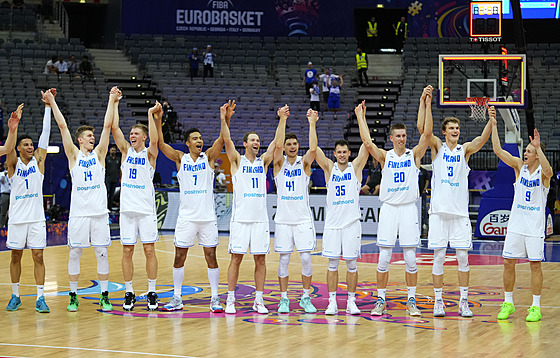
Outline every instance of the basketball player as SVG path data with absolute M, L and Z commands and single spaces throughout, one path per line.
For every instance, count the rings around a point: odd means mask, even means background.
M 97 262 L 97 269 L 101 291 L 100 306 L 103 311 L 111 311 L 112 307 L 108 295 L 108 279 L 109 267 L 107 253 L 107 248 L 111 243 L 108 218 L 106 186 L 104 182 L 105 176 L 105 157 L 108 149 L 109 139 L 113 118 L 114 102 L 118 101 L 119 89 L 112 87 L 110 94 L 99 144 L 95 146 L 94 128 L 90 126 L 81 126 L 76 131 L 75 137 L 79 147 L 74 144 L 65 120 L 59 109 L 52 93 L 48 91 L 44 94 L 44 98 L 51 107 L 56 121 L 61 132 L 64 149 L 67 157 L 72 181 L 72 189 L 68 227 L 68 236 L 69 256 L 68 269 L 70 281 L 70 302 L 66 309 L 71 312 L 77 311 L 79 303 L 77 296 L 78 279 L 80 272 L 80 260 L 83 248 L 93 246 Z
M 349 144 L 346 140 L 337 140 L 335 144 L 334 155 L 336 159 L 336 163 L 326 157 L 323 151 L 318 147 L 316 160 L 324 172 L 327 189 L 326 216 L 323 237 L 323 244 L 322 255 L 329 259 L 327 278 L 329 294 L 329 302 L 325 315 L 334 315 L 338 313 L 336 293 L 338 284 L 338 268 L 341 255 L 346 260 L 347 270 L 346 276 L 348 295 L 346 313 L 356 315 L 361 313 L 355 302 L 355 296 L 358 275 L 357 270 L 357 259 L 360 255 L 361 241 L 361 231 L 359 199 L 359 192 L 361 188 L 362 171 L 367 162 L 369 155 L 364 145 L 361 146 L 357 156 L 353 161 L 349 162 L 350 153 Z
M 120 92 L 116 102 L 112 102 L 114 118 L 112 124 L 112 131 L 115 142 L 122 154 L 121 175 L 120 210 L 120 240 L 123 246 L 122 268 L 126 290 L 123 306 L 124 311 L 129 311 L 133 309 L 136 299 L 132 283 L 134 270 L 133 257 L 135 245 L 139 236 L 146 259 L 146 271 L 148 279 L 147 309 L 152 312 L 158 309 L 158 297 L 156 292 L 156 285 L 158 265 L 155 253 L 155 244 L 158 240 L 158 233 L 153 180 L 158 152 L 158 135 L 153 116 L 162 116 L 162 105 L 158 102 L 148 110 L 148 120 L 149 130 L 145 125 L 140 123 L 132 126 L 129 136 L 130 144 L 125 138 L 119 126 L 118 101 L 122 94 Z M 149 134 L 150 138 L 148 149 L 145 144 Z
M 501 320 L 506 319 L 516 310 L 513 303 L 513 292 L 515 281 L 515 267 L 517 258 L 526 258 L 530 261 L 533 301 L 525 321 L 534 322 L 541 320 L 540 302 L 543 279 L 541 262 L 544 258 L 545 220 L 545 209 L 551 178 L 554 173 L 544 153 L 544 144 L 540 140 L 540 133 L 534 128 L 534 135 L 525 149 L 523 160 L 513 156 L 502 148 L 498 137 L 497 122 L 494 115 L 491 119 L 492 125 L 492 139 L 493 149 L 497 156 L 506 164 L 514 169 L 516 177 L 514 185 L 514 197 L 506 234 L 503 252 L 504 262 L 504 272 L 503 277 L 505 293 L 505 300 L 497 317 Z
M 393 149 L 388 151 L 379 148 L 372 142 L 365 116 L 365 101 L 356 107 L 355 111 L 360 129 L 363 142 L 370 153 L 380 163 L 382 170 L 379 198 L 382 203 L 380 211 L 377 235 L 377 243 L 380 250 L 377 271 L 377 288 L 378 298 L 371 315 L 380 316 L 388 311 L 385 297 L 389 271 L 389 265 L 394 247 L 398 236 L 406 265 L 405 279 L 407 284 L 407 313 L 412 316 L 421 316 L 421 311 L 417 308 L 415 299 L 418 271 L 416 263 L 416 248 L 419 244 L 420 234 L 416 202 L 419 197 L 418 180 L 419 168 L 432 134 L 433 125 L 431 108 L 432 86 L 427 86 L 423 91 L 420 101 L 418 115 L 424 123 L 424 130 L 417 145 L 411 150 L 406 148 L 407 135 L 404 123 L 396 123 L 391 126 L 390 139 L 393 144 Z
M 317 147 L 316 123 L 318 119 L 318 112 L 310 109 L 306 112 L 309 123 L 309 149 L 304 156 L 298 156 L 299 144 L 297 136 L 292 133 L 286 133 L 284 143 L 285 156 L 282 154 L 274 159 L 274 173 L 277 190 L 277 209 L 275 217 L 275 237 L 274 241 L 275 249 L 280 255 L 280 261 L 278 271 L 278 277 L 281 294 L 281 298 L 278 309 L 278 313 L 289 313 L 289 300 L 287 294 L 289 275 L 288 267 L 294 246 L 299 253 L 302 264 L 302 272 L 303 294 L 300 300 L 300 306 L 308 313 L 316 313 L 316 309 L 313 305 L 309 296 L 312 277 L 312 268 L 310 252 L 316 248 L 316 238 L 314 225 L 309 203 L 309 183 L 311 172 L 311 165 L 315 159 Z
M 231 138 L 224 112 L 221 113 L 221 134 L 223 138 L 227 155 L 231 165 L 231 171 L 233 186 L 233 193 L 232 214 L 230 227 L 229 251 L 232 255 L 228 271 L 228 294 L 225 313 L 236 313 L 235 304 L 235 291 L 239 274 L 239 268 L 245 253 L 250 247 L 250 253 L 254 256 L 255 266 L 254 277 L 255 281 L 256 297 L 252 309 L 261 314 L 269 313 L 263 302 L 263 293 L 266 274 L 265 256 L 269 251 L 270 242 L 269 231 L 269 220 L 267 212 L 266 195 L 266 178 L 267 168 L 274 158 L 282 155 L 286 121 L 290 113 L 287 105 L 278 110 L 279 122 L 275 137 L 264 154 L 257 158 L 260 147 L 260 138 L 255 131 L 245 133 L 243 140 L 245 151 L 243 156 L 236 150 L 235 145 Z
M 445 317 L 444 303 L 442 298 L 443 276 L 443 268 L 447 246 L 455 249 L 458 265 L 458 278 L 460 289 L 460 301 L 458 311 L 461 316 L 471 318 L 473 314 L 469 307 L 468 300 L 469 271 L 468 252 L 472 247 L 472 230 L 468 210 L 469 201 L 468 188 L 468 174 L 470 170 L 468 163 L 470 156 L 480 150 L 489 138 L 493 127 L 489 121 L 486 125 L 481 135 L 462 145 L 458 143 L 460 132 L 460 120 L 454 117 L 447 117 L 442 122 L 441 129 L 445 139 L 443 143 L 438 137 L 432 136 L 430 140 L 432 159 L 432 193 L 430 207 L 428 242 L 428 248 L 434 250 L 434 261 L 432 270 L 435 299 L 433 315 L 437 317 Z M 418 128 L 421 134 L 423 125 L 418 122 Z
M 218 238 L 217 218 L 215 213 L 213 187 L 214 179 L 214 163 L 220 154 L 223 147 L 223 140 L 221 134 L 209 149 L 203 152 L 203 139 L 199 130 L 193 127 L 185 132 L 185 143 L 190 152 L 186 153 L 176 150 L 164 142 L 160 116 L 156 116 L 156 123 L 159 139 L 159 147 L 166 157 L 175 162 L 177 169 L 177 177 L 180 187 L 180 205 L 175 232 L 175 257 L 173 267 L 174 294 L 169 303 L 163 306 L 164 311 L 182 310 L 183 306 L 182 295 L 182 287 L 184 276 L 184 264 L 190 247 L 194 246 L 195 239 L 198 235 L 198 242 L 203 248 L 207 266 L 207 272 L 211 290 L 210 310 L 215 313 L 223 312 L 223 308 L 220 302 L 218 294 L 219 276 L 219 269 L 216 257 L 216 247 L 219 243 Z M 224 113 L 228 126 L 235 109 L 235 101 L 223 105 L 219 110 Z

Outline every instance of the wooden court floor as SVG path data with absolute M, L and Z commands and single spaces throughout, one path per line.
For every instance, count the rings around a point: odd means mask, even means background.
M 48 247 L 45 251 L 47 273 L 45 295 L 51 310 L 49 314 L 35 313 L 35 290 L 30 252 L 25 251 L 20 291 L 23 303 L 17 312 L 0 311 L 0 356 L 35 357 L 117 357 L 140 356 L 171 357 L 441 357 L 560 357 L 560 340 L 555 339 L 557 327 L 560 323 L 559 281 L 560 263 L 543 262 L 545 283 L 542 298 L 543 320 L 536 323 L 525 323 L 526 310 L 531 302 L 529 263 L 519 264 L 514 299 L 517 310 L 507 321 L 496 321 L 496 314 L 503 299 L 502 284 L 502 269 L 497 258 L 487 261 L 495 264 L 473 264 L 473 260 L 484 263 L 479 257 L 471 260 L 471 285 L 469 298 L 475 317 L 463 318 L 456 313 L 459 296 L 455 266 L 446 263 L 444 297 L 447 306 L 445 318 L 433 318 L 430 253 L 419 253 L 419 278 L 417 301 L 424 314 L 421 318 L 408 318 L 405 312 L 406 288 L 404 281 L 404 266 L 396 254 L 391 265 L 387 297 L 390 309 L 387 315 L 375 318 L 369 315 L 375 299 L 375 253 L 366 253 L 359 265 L 358 305 L 362 310 L 361 316 L 348 316 L 344 313 L 346 299 L 344 282 L 339 285 L 339 315 L 331 317 L 324 316 L 328 295 L 325 282 L 327 263 L 319 254 L 311 256 L 314 270 L 312 298 L 320 312 L 306 315 L 299 307 L 297 299 L 301 293 L 299 257 L 294 253 L 290 267 L 291 314 L 277 314 L 277 306 L 280 296 L 277 283 L 278 254 L 271 253 L 267 258 L 267 284 L 265 290 L 265 302 L 271 312 L 267 315 L 258 315 L 251 310 L 253 299 L 253 264 L 250 255 L 246 256 L 241 268 L 236 315 L 212 314 L 208 309 L 210 293 L 202 248 L 197 246 L 191 249 L 187 260 L 183 294 L 185 310 L 176 312 L 147 312 L 145 301 L 138 301 L 133 312 L 123 312 L 122 307 L 124 291 L 121 269 L 121 244 L 115 240 L 109 249 L 110 269 L 110 296 L 115 311 L 106 314 L 99 311 L 96 264 L 92 249 L 84 250 L 81 267 L 79 312 L 69 313 L 65 308 L 68 303 L 67 247 Z M 165 234 L 156 245 L 159 263 L 158 293 L 164 304 L 172 294 L 172 265 L 174 254 L 173 237 Z M 0 300 L 4 308 L 11 294 L 8 250 L 0 253 Z M 223 302 L 227 293 L 226 276 L 229 257 L 227 253 L 227 237 L 221 237 L 218 252 L 220 268 L 220 291 Z M 138 243 L 135 254 L 136 267 L 134 285 L 137 296 L 146 292 L 147 284 L 142 250 Z M 364 241 L 364 252 L 374 246 L 371 241 Z M 345 265 L 341 263 L 340 278 L 344 281 Z

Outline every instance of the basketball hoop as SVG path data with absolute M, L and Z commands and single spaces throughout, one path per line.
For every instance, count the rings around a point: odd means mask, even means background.
M 489 97 L 468 97 L 466 99 L 471 109 L 471 114 L 470 119 L 478 122 L 482 122 L 486 121 L 486 112 L 488 107 L 488 103 L 490 99 Z

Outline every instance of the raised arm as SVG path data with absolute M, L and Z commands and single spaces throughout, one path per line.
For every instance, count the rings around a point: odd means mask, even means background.
M 79 151 L 78 147 L 74 143 L 66 122 L 57 104 L 53 95 L 49 90 L 45 92 L 41 92 L 42 94 L 43 100 L 51 106 L 52 112 L 59 128 L 61 133 L 63 145 L 67 159 L 68 157 L 69 168 L 73 167 Z
M 550 179 L 554 174 L 551 166 L 542 149 L 540 145 L 540 134 L 535 127 L 533 137 L 529 136 L 531 143 L 536 150 L 539 160 L 539 162 L 542 168 L 543 183 L 545 187 L 549 187 Z
M 360 136 L 363 142 L 364 148 L 383 166 L 384 160 L 385 162 L 386 151 L 377 147 L 372 141 L 368 125 L 365 116 L 366 110 L 365 101 L 363 101 L 355 107 L 355 113 L 358 121 Z
M 285 137 L 285 130 L 287 118 L 290 114 L 289 113 L 289 108 L 286 104 L 285 106 L 279 109 L 277 113 L 279 117 L 279 121 L 275 135 L 274 139 L 269 145 L 266 152 L 262 155 L 262 159 L 264 163 L 265 168 L 274 160 L 280 156 L 282 156 L 283 145 Z
M 221 130 L 220 135 L 223 138 L 227 156 L 230 162 L 231 168 L 231 175 L 233 176 L 238 170 L 241 157 L 240 153 L 236 149 L 231 137 L 226 116 L 228 104 L 224 104 L 220 109 Z
M 502 148 L 500 141 L 497 127 L 496 112 L 493 106 L 490 106 L 488 112 L 489 116 L 489 120 L 492 126 L 492 145 L 494 153 L 507 165 L 513 168 L 517 177 L 523 165 L 523 161 L 519 158 L 514 156 Z
M 51 127 L 51 116 L 52 110 L 49 104 L 43 100 L 45 104 L 45 111 L 44 113 L 42 131 L 38 143 L 38 147 L 35 151 L 34 156 L 36 158 L 39 170 L 44 175 L 44 170 L 45 160 L 47 153 L 49 142 Z M 52 88 L 49 90 L 53 95 L 54 98 L 57 93 L 56 89 Z
M 316 157 L 317 153 L 318 141 L 316 130 L 316 124 L 319 118 L 318 116 L 318 112 L 308 108 L 307 114 L 307 118 L 309 123 L 309 149 L 303 157 L 304 169 L 307 175 L 311 175 L 311 166 Z
M 470 142 L 464 144 L 465 155 L 467 159 L 474 153 L 478 152 L 484 145 L 489 139 L 492 132 L 492 125 L 491 121 L 488 121 L 481 135 L 476 137 Z
M 162 116 L 163 111 L 160 102 L 156 101 L 155 105 L 148 110 L 148 126 L 149 136 L 150 142 L 148 148 L 148 159 L 155 170 L 158 153 L 158 143 L 159 139 L 157 130 L 154 118 L 156 115 Z
M 113 105 L 113 119 L 111 129 L 115 143 L 119 149 L 121 153 L 126 155 L 130 146 L 123 133 L 119 126 L 119 114 L 118 107 L 119 103 L 122 92 L 119 91 L 118 95 L 115 100 L 109 105 Z
M 112 127 L 112 123 L 114 119 L 115 103 L 113 103 L 119 100 L 120 92 L 116 86 L 111 89 L 108 101 L 103 127 L 98 144 L 95 149 L 99 159 L 100 163 L 105 167 L 105 157 L 108 150 L 109 140 Z
M 0 156 L 8 153 L 14 151 L 15 146 L 17 138 L 17 130 L 20 119 L 21 119 L 22 111 L 24 105 L 23 103 L 18 106 L 16 111 L 12 113 L 8 122 L 9 131 L 8 136 L 3 146 L 0 146 Z M 14 154 L 15 156 L 15 151 Z
M 428 94 L 429 91 L 431 97 L 431 90 L 433 89 L 432 86 L 428 85 L 423 90 L 421 97 L 419 101 L 419 108 L 417 118 L 417 128 L 420 134 L 423 134 L 424 130 L 425 110 L 426 102 L 426 98 Z
M 210 165 L 213 166 L 214 162 L 220 154 L 224 146 L 224 141 L 222 136 L 220 132 L 220 136 L 215 140 L 213 144 L 206 152 L 208 159 Z M 226 123 L 229 128 L 231 118 L 235 112 L 235 106 L 236 108 L 235 100 L 229 100 L 226 107 L 226 111 L 225 115 Z
M 423 95 L 424 99 L 424 103 L 421 101 L 419 109 L 418 121 L 420 121 L 420 112 L 422 107 L 424 115 L 422 119 L 423 125 L 423 130 L 418 144 L 413 149 L 415 160 L 417 167 L 420 167 L 421 159 L 424 155 L 432 139 L 433 135 L 433 120 L 431 107 L 432 93 L 432 86 L 427 86 L 424 90 Z
M 325 178 L 331 177 L 330 176 L 330 174 L 334 165 L 334 162 L 328 158 L 326 156 L 320 147 L 317 147 L 316 159 L 315 159 L 317 163 L 323 170 L 325 174 Z
M 354 168 L 356 176 L 358 179 L 361 184 L 363 174 L 363 170 L 366 164 L 369 157 L 369 154 L 363 143 L 360 147 L 357 157 L 352 161 Z

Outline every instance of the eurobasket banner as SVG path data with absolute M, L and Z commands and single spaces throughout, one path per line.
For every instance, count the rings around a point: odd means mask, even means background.
M 159 228 L 163 230 L 174 230 L 176 225 L 179 207 L 179 191 L 156 191 L 156 200 Z M 380 208 L 382 204 L 377 196 L 360 196 L 360 201 L 362 232 L 365 235 L 376 235 Z M 215 193 L 214 197 L 219 231 L 229 231 L 233 197 L 232 193 Z M 326 206 L 326 195 L 310 195 L 310 206 L 314 221 L 316 232 L 320 234 L 323 233 Z M 270 231 L 274 233 L 274 216 L 276 212 L 277 194 L 267 194 L 267 207 L 270 224 Z M 421 212 L 420 211 L 421 199 L 416 202 L 418 210 L 419 224 Z

